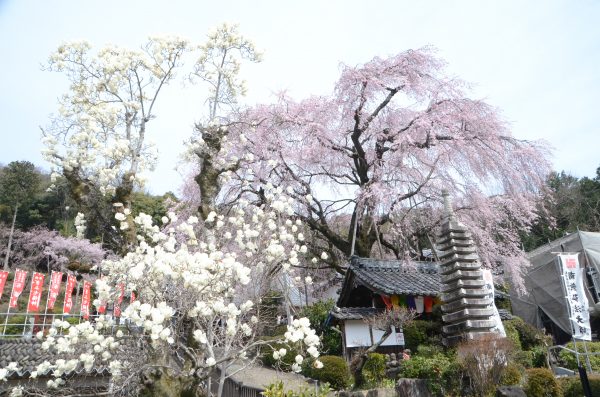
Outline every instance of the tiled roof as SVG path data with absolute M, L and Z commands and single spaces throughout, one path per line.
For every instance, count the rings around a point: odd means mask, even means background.
M 335 318 L 341 320 L 355 320 L 367 318 L 382 311 L 382 309 L 371 308 L 359 307 L 345 307 L 341 308 L 336 306 L 330 313 Z
M 418 262 L 408 263 L 398 260 L 381 260 L 365 258 L 361 258 L 353 256 L 350 261 L 348 271 L 353 273 L 355 279 L 355 283 L 360 284 L 378 293 L 388 295 L 417 295 L 436 296 L 440 294 L 441 284 L 440 278 L 438 272 L 438 265 L 433 262 Z

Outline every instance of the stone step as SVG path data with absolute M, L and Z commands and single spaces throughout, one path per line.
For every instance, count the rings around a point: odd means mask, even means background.
M 443 293 L 447 293 L 458 289 L 463 287 L 472 288 L 480 288 L 485 286 L 485 281 L 482 279 L 458 279 L 448 283 L 442 284 L 441 291 Z
M 472 271 L 481 269 L 481 264 L 478 262 L 455 262 L 446 266 L 441 266 L 439 271 L 441 275 L 446 275 L 453 272 L 457 270 L 468 270 Z
M 459 255 L 468 256 L 472 254 L 476 254 L 476 250 L 473 246 L 466 247 L 454 246 L 450 246 L 445 250 L 438 252 L 438 256 L 440 260 L 445 260 L 455 255 Z
M 466 308 L 452 313 L 446 314 L 442 316 L 444 323 L 454 323 L 459 321 L 475 319 L 490 319 L 491 316 L 493 316 L 494 312 L 493 308 Z
M 441 307 L 443 313 L 450 313 L 454 312 L 463 308 L 485 308 L 490 306 L 494 303 L 492 298 L 462 298 L 449 303 L 442 304 Z
M 443 341 L 443 345 L 451 347 L 469 340 L 472 340 L 484 337 L 488 337 L 491 335 L 498 335 L 493 332 L 484 331 L 482 332 L 470 332 L 465 334 L 453 335 L 444 336 Z
M 490 294 L 488 291 L 481 288 L 473 289 L 460 288 L 460 289 L 447 293 L 441 293 L 441 299 L 443 303 L 449 303 L 462 298 L 483 298 Z
M 458 270 L 452 273 L 442 274 L 439 280 L 443 283 L 448 283 L 458 279 L 483 279 L 483 274 L 481 270 Z
M 494 320 L 488 320 L 476 319 L 474 320 L 468 320 L 453 324 L 444 325 L 442 329 L 444 334 L 451 335 L 449 336 L 459 333 L 464 333 L 473 331 L 476 332 L 487 332 L 494 328 L 496 324 Z
M 469 238 L 467 239 L 459 239 L 451 238 L 443 244 L 436 244 L 436 249 L 439 251 L 445 251 L 449 249 L 454 246 L 455 247 L 474 247 L 475 245 L 473 240 Z
M 444 259 L 441 264 L 442 266 L 449 265 L 450 265 L 456 262 L 474 262 L 479 261 L 479 256 L 475 253 L 465 254 L 465 255 L 457 253 L 454 253 L 454 254 Z
M 472 239 L 472 235 L 469 231 L 461 230 L 462 231 L 457 231 L 443 232 L 437 235 L 437 244 L 442 245 L 446 244 L 448 242 L 453 239 L 458 240 L 463 240 Z

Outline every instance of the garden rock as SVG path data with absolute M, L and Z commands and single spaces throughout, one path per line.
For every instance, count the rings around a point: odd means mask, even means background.
M 429 390 L 427 386 L 426 380 L 422 379 L 414 379 L 402 378 L 397 381 L 396 388 L 397 396 L 402 397 L 433 397 Z
M 499 388 L 498 388 L 496 393 L 496 397 L 526 397 L 526 395 L 522 388 L 521 388 L 517 386 L 504 386 Z

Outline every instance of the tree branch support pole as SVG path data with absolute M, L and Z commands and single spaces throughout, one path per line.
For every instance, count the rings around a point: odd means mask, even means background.
M 6 316 L 3 329 L 2 336 L 6 336 L 6 332 L 7 324 L 10 312 L 10 299 L 12 299 L 12 297 L 14 290 L 14 280 L 13 278 L 13 283 L 9 300 L 9 304 L 8 304 Z
M 14 211 L 8 243 L 6 256 L 4 261 L 3 270 L 6 270 L 8 267 L 9 260 L 12 242 L 14 231 L 19 204 L 18 201 L 15 206 L 15 210 Z

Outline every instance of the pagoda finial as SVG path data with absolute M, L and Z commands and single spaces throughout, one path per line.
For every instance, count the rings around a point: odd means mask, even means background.
M 443 202 L 444 206 L 445 214 L 446 217 L 448 222 L 454 222 L 457 220 L 456 219 L 452 206 L 450 195 L 447 189 L 443 189 L 442 192 Z

